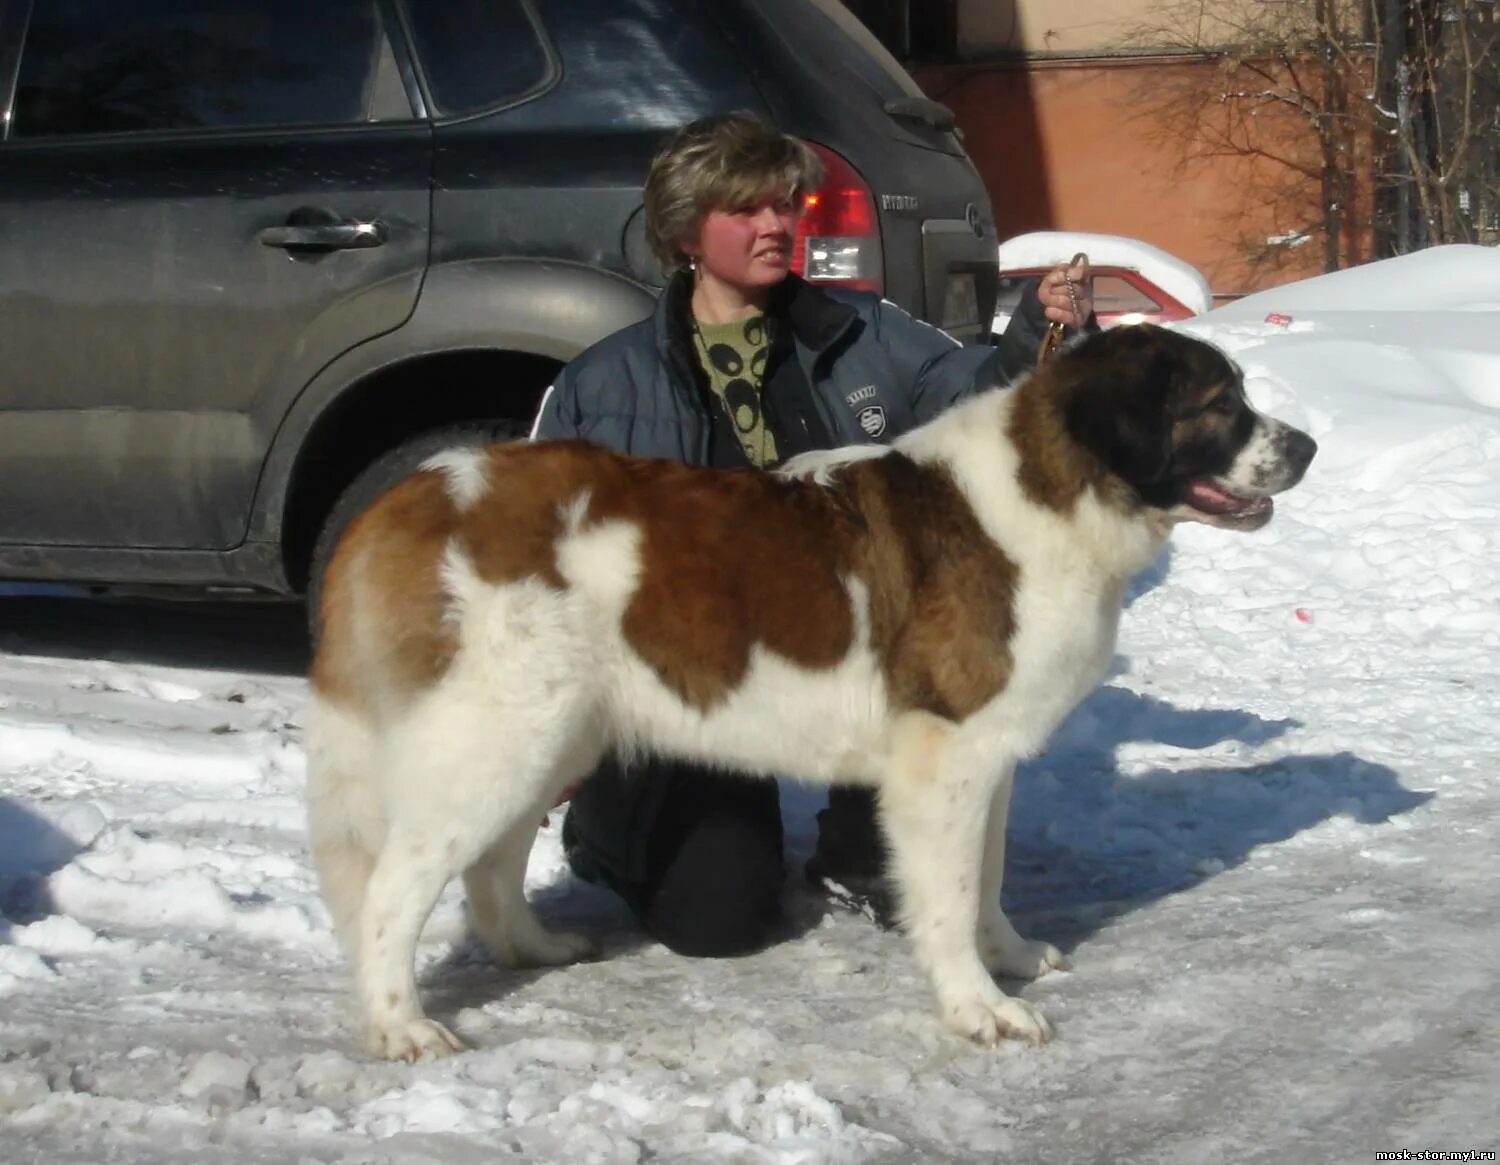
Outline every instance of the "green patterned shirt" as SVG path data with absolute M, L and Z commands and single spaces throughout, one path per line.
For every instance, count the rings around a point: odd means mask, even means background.
M 705 372 L 714 395 L 722 404 L 745 454 L 752 465 L 763 468 L 779 460 L 774 436 L 766 423 L 762 406 L 762 385 L 770 344 L 766 317 L 762 314 L 724 324 L 707 324 L 694 320 L 693 333 L 699 363 Z

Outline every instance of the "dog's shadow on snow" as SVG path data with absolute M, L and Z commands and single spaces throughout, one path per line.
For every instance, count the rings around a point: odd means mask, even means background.
M 1364 824 L 1385 822 L 1428 801 L 1434 794 L 1405 789 L 1395 771 L 1347 752 L 1294 755 L 1247 765 L 1235 761 L 1242 748 L 1266 743 L 1301 725 L 1296 720 L 1269 720 L 1241 710 L 1182 709 L 1154 697 L 1107 685 L 1083 703 L 1059 728 L 1043 756 L 1019 768 L 1013 795 L 1003 902 L 1023 932 L 1035 930 L 1071 946 L 1115 916 L 1184 889 L 1242 863 L 1258 847 L 1286 840 L 1339 816 Z M 1168 745 L 1172 764 L 1129 762 L 1131 744 Z
M 1192 886 L 1241 863 L 1260 846 L 1282 842 L 1339 816 L 1363 824 L 1380 823 L 1422 805 L 1435 794 L 1405 789 L 1395 771 L 1347 752 L 1288 755 L 1281 759 L 1244 765 L 1235 757 L 1301 726 L 1297 720 L 1272 720 L 1235 709 L 1184 709 L 1152 696 L 1105 685 L 1060 724 L 1043 756 L 1018 769 L 1011 806 L 1003 903 L 1022 933 L 1034 933 L 1069 949 L 1115 917 Z M 812 815 L 824 801 L 824 790 L 786 786 L 782 798 L 788 821 L 788 868 L 798 869 L 817 839 Z M 1150 754 L 1157 763 L 1130 761 L 1131 745 L 1153 745 Z M 812 910 L 812 923 L 831 907 Z
M 1132 577 L 1126 588 L 1123 604 L 1126 609 L 1130 608 L 1136 601 L 1162 584 L 1170 574 L 1173 548 L 1170 542 L 1149 566 Z
M 1434 794 L 1405 789 L 1395 771 L 1346 752 L 1292 755 L 1246 765 L 1236 757 L 1271 743 L 1301 725 L 1297 720 L 1274 720 L 1236 709 L 1183 709 L 1156 697 L 1106 684 L 1060 724 L 1044 754 L 1017 772 L 1010 816 L 1004 906 L 1023 933 L 1039 934 L 1068 951 L 1115 917 L 1190 887 L 1242 863 L 1258 847 L 1281 842 L 1339 816 L 1363 824 L 1383 822 L 1426 803 Z M 816 842 L 815 812 L 826 803 L 826 789 L 782 782 L 782 808 L 786 826 L 787 916 L 780 941 L 791 941 L 815 928 L 835 906 L 803 885 L 801 871 Z M 607 892 L 564 877 L 535 903 L 546 925 L 602 936 L 606 959 L 652 942 L 637 929 L 624 905 Z M 427 982 L 453 1011 L 494 996 L 494 974 L 476 948 L 461 950 Z M 517 987 L 546 972 L 507 971 L 506 979 Z

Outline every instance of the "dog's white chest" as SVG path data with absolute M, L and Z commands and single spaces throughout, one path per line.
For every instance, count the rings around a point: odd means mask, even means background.
M 1032 754 L 1040 750 L 1055 727 L 1105 676 L 1117 636 L 1121 589 L 1115 586 L 1097 587 L 1097 578 L 1081 581 L 1052 577 L 1021 586 L 1016 605 L 1016 630 L 1012 640 L 1013 673 L 994 711 L 1005 720 L 1009 733 L 1019 734 L 1022 753 Z

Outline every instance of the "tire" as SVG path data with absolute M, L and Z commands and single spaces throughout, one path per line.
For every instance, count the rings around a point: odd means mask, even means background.
M 448 449 L 522 439 L 528 435 L 528 425 L 512 418 L 450 424 L 418 434 L 382 453 L 352 480 L 342 492 L 326 517 L 314 546 L 306 591 L 307 616 L 310 634 L 316 644 L 324 573 L 343 533 L 351 521 L 386 491 L 413 472 L 429 457 Z

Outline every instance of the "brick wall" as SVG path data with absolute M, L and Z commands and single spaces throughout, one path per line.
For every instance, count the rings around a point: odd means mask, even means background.
M 1020 61 L 917 67 L 913 71 L 927 93 L 954 109 L 968 149 L 991 193 L 1002 238 L 1038 228 L 1099 231 L 1141 238 L 1202 269 L 1217 295 L 1238 295 L 1321 272 L 1323 252 L 1316 238 L 1295 245 L 1298 230 L 1318 221 L 1319 180 L 1290 133 L 1282 151 L 1273 127 L 1261 133 L 1262 155 L 1190 159 L 1181 131 L 1168 126 L 1159 109 L 1168 87 L 1213 85 L 1212 62 L 1181 59 L 1099 58 L 1080 60 Z

